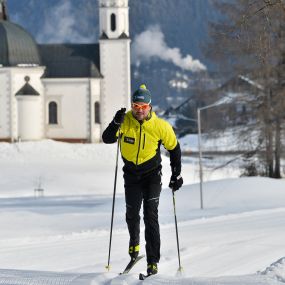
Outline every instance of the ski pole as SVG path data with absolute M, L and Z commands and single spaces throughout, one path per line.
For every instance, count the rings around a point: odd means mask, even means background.
M 182 265 L 181 267 L 180 254 L 179 242 L 178 229 L 176 213 L 176 208 L 175 197 L 175 193 L 173 192 L 175 192 L 172 188 L 173 200 L 174 216 L 175 220 L 176 236 L 177 245 L 178 259 L 179 265 L 178 272 L 180 272 L 180 274 L 183 270 Z
M 116 165 L 115 168 L 114 188 L 113 193 L 112 210 L 111 221 L 110 232 L 109 247 L 108 260 L 108 264 L 106 265 L 106 269 L 108 270 L 109 273 L 110 267 L 110 261 L 111 249 L 112 239 L 113 223 L 114 217 L 115 201 L 116 191 L 117 179 L 118 165 L 118 161 L 120 145 L 121 136 L 120 133 L 120 127 L 118 132 L 119 134 L 117 144 Z

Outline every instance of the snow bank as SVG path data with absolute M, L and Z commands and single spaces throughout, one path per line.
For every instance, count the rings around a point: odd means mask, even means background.
M 265 275 L 277 280 L 281 282 L 285 283 L 285 257 L 282 258 L 273 263 L 263 271 L 260 272 L 261 275 Z

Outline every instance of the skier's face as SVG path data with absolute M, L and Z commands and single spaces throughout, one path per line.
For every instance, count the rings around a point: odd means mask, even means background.
M 133 115 L 138 121 L 142 121 L 147 118 L 148 115 L 151 108 L 152 107 L 148 104 L 143 103 L 139 102 L 135 102 L 137 103 L 132 103 L 132 111 Z

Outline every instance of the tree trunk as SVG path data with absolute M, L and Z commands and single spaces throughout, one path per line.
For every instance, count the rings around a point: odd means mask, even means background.
M 273 147 L 272 132 L 273 131 L 268 128 L 267 129 L 267 138 L 266 149 L 266 153 L 267 171 L 267 176 L 271 178 L 275 177 L 274 176 L 274 173 L 273 168 L 274 170 L 273 151 Z
M 275 177 L 274 176 L 274 157 L 273 142 L 273 138 L 272 119 L 271 109 L 272 104 L 271 100 L 272 96 L 271 97 L 272 93 L 270 88 L 267 93 L 266 102 L 266 107 L 264 115 L 265 115 L 265 119 L 266 137 L 266 152 L 267 172 L 267 176 L 271 178 Z
M 276 178 L 281 178 L 281 168 L 280 164 L 281 156 L 281 128 L 279 119 L 276 120 L 275 138 L 275 154 L 274 152 L 275 158 L 274 176 Z

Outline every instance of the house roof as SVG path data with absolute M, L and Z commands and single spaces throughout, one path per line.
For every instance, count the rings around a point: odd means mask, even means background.
M 222 85 L 219 89 L 219 90 L 228 91 L 242 92 L 252 90 L 263 90 L 263 88 L 261 85 L 245 76 L 240 75 L 235 77 L 234 77 L 229 80 Z
M 80 78 L 91 77 L 98 78 L 102 77 L 99 71 L 100 69 L 99 44 L 39 44 L 38 46 L 39 48 L 42 64 L 47 67 L 44 76 L 46 78 Z

